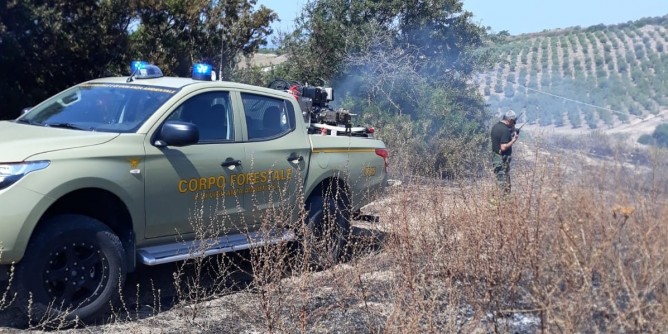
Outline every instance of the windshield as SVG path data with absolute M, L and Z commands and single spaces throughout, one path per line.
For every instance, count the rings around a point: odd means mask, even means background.
M 118 84 L 92 83 L 73 87 L 51 98 L 30 111 L 16 122 L 42 126 L 60 127 L 71 129 L 107 132 L 134 132 L 166 101 L 177 92 L 177 89 L 160 87 Z

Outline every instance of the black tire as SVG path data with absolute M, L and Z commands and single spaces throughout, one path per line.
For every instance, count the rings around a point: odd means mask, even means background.
M 331 196 L 325 199 L 321 196 L 315 195 L 309 198 L 306 203 L 307 217 L 305 224 L 306 229 L 302 236 L 302 246 L 305 252 L 309 267 L 325 268 L 337 263 L 344 259 L 350 228 L 349 222 L 345 214 L 344 205 L 338 202 Z
M 63 317 L 68 320 L 80 319 L 84 321 L 94 319 L 104 314 L 112 298 L 116 296 L 127 272 L 123 247 L 118 237 L 105 225 L 96 219 L 79 215 L 59 215 L 48 219 L 41 228 L 37 229 L 29 242 L 25 256 L 17 265 L 17 277 L 19 298 L 25 311 L 29 313 L 34 321 L 49 321 Z M 31 305 L 28 309 L 28 300 Z

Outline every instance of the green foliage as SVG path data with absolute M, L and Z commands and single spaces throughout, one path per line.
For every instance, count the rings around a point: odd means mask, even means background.
M 504 96 L 507 98 L 511 98 L 515 95 L 515 91 L 513 86 L 511 84 L 507 84 L 504 89 Z
M 502 93 L 504 92 L 503 87 L 503 85 L 500 80 L 495 84 L 494 88 L 494 92 L 497 93 Z
M 638 139 L 638 143 L 645 145 L 653 145 L 655 144 L 654 137 L 653 139 L 652 135 L 646 134 L 642 134 Z
M 477 136 L 486 137 L 486 118 L 482 98 L 473 82 L 477 71 L 488 68 L 489 51 L 483 48 L 487 36 L 484 28 L 472 23 L 472 14 L 464 10 L 460 0 L 376 1 L 319 0 L 309 1 L 297 22 L 297 29 L 281 41 L 281 49 L 291 60 L 277 69 L 289 79 L 311 82 L 322 78 L 335 86 L 338 97 L 345 96 L 355 112 L 361 114 L 363 119 L 383 120 L 384 128 L 393 128 L 413 134 L 423 130 L 430 140 L 419 145 L 411 141 L 412 151 L 429 150 L 441 161 L 450 161 L 452 154 L 442 143 L 468 138 L 459 149 L 479 151 L 483 145 L 471 138 Z M 384 131 L 384 138 L 390 147 L 404 143 L 403 139 L 391 137 Z M 406 120 L 415 125 L 415 129 L 390 123 Z M 495 90 L 503 90 L 503 83 L 496 79 Z M 496 43 L 505 43 L 503 36 L 494 36 Z M 502 58 L 504 53 L 502 48 L 495 51 Z
M 252 85 L 264 86 L 268 80 L 267 74 L 263 72 L 261 68 L 257 67 L 245 67 L 243 68 L 237 69 L 231 73 L 230 80 L 236 82 L 244 83 Z
M 567 109 L 567 117 L 569 121 L 569 122 L 573 128 L 580 128 L 581 126 L 580 111 L 576 108 L 571 108 Z
M 546 72 L 543 72 L 541 76 L 541 85 L 542 89 L 546 89 L 549 88 L 551 82 L 550 73 Z
M 635 52 L 636 58 L 640 61 L 642 61 L 645 57 L 645 50 L 643 45 L 641 44 L 636 44 L 635 48 Z
M 618 64 L 619 73 L 624 73 L 628 71 L 628 65 L 626 61 L 619 61 Z
M 598 113 L 599 119 L 600 119 L 607 125 L 611 126 L 613 123 L 612 117 L 611 113 L 607 110 L 603 109 L 598 109 Z
M 528 63 L 528 52 L 525 51 L 527 50 L 523 50 L 523 52 L 521 54 L 521 64 L 523 65 L 527 65 Z
M 668 123 L 664 123 L 659 125 L 655 128 L 655 129 L 652 135 L 652 137 L 654 140 L 655 145 L 668 148 Z
M 177 0 L 164 2 L 148 0 L 138 0 L 137 11 L 140 25 L 132 35 L 131 53 L 134 58 L 147 60 L 161 67 L 166 74 L 174 74 L 180 76 L 189 76 L 192 64 L 201 61 L 209 63 L 218 69 L 222 78 L 230 80 L 241 56 L 248 56 L 257 52 L 260 47 L 267 44 L 266 39 L 273 31 L 269 25 L 278 18 L 276 13 L 263 6 L 254 11 L 257 0 L 235 0 L 223 1 L 201 0 Z
M 640 21 L 653 25 L 624 24 L 606 27 L 602 25 L 581 29 L 546 31 L 537 34 L 516 36 L 501 46 L 508 59 L 517 59 L 515 73 L 503 73 L 507 78 L 516 80 L 518 85 L 529 88 L 529 95 L 536 95 L 530 99 L 519 97 L 517 90 L 513 95 L 504 87 L 489 90 L 488 104 L 494 97 L 499 99 L 492 104 L 492 109 L 513 106 L 523 103 L 527 105 L 529 120 L 544 125 L 569 124 L 573 127 L 580 127 L 585 123 L 592 129 L 605 125 L 616 126 L 616 121 L 628 122 L 631 117 L 644 115 L 648 113 L 656 114 L 668 107 L 668 55 L 665 51 L 665 41 L 668 34 L 664 28 L 667 18 Z M 559 102 L 564 103 L 562 110 L 566 110 L 565 117 L 558 117 L 552 105 Z M 597 107 L 585 107 L 586 103 Z
M 0 100 L 4 102 L 0 108 L 0 119 L 16 118 L 22 108 L 31 106 L 53 94 L 76 83 L 103 76 L 129 74 L 129 61 L 135 59 L 148 60 L 159 65 L 165 74 L 189 76 L 191 64 L 196 61 L 208 61 L 220 69 L 226 78 L 241 78 L 250 82 L 258 82 L 257 78 L 246 73 L 235 74 L 235 66 L 242 55 L 248 56 L 266 44 L 266 37 L 273 32 L 268 26 L 278 18 L 274 12 L 263 6 L 255 10 L 256 0 L 234 0 L 228 1 L 196 0 L 192 1 L 178 0 L 169 1 L 135 0 L 128 2 L 111 0 L 93 1 L 74 0 L 68 1 L 0 1 Z
M 0 5 L 0 100 L 3 104 L 0 108 L 0 119 L 16 118 L 22 108 L 31 106 L 70 85 L 101 76 L 109 71 L 116 72 L 126 63 L 126 53 L 128 42 L 126 31 L 131 22 L 130 7 L 117 1 L 90 1 L 76 0 L 43 2 L 29 1 L 3 1 Z
M 527 71 L 526 67 L 522 67 L 520 70 L 518 79 L 517 83 L 525 87 L 527 84 L 527 78 L 526 80 L 527 75 Z

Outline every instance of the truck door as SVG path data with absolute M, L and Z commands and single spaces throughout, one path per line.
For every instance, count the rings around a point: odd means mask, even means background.
M 304 201 L 302 197 L 304 181 L 310 146 L 306 135 L 301 128 L 296 126 L 298 120 L 292 102 L 281 98 L 249 93 L 241 93 L 244 115 L 246 145 L 245 143 L 246 158 L 244 162 L 244 174 L 239 174 L 232 182 L 239 187 L 244 187 L 245 193 L 244 203 L 246 212 L 246 220 L 251 222 L 256 229 L 267 223 L 273 225 L 294 222 Z
M 228 234 L 247 229 L 243 224 L 244 197 L 231 182 L 231 176 L 237 173 L 238 162 L 245 158 L 244 145 L 234 127 L 236 120 L 234 115 L 229 91 L 210 91 L 190 96 L 173 111 L 167 120 L 176 120 L 193 123 L 199 128 L 200 138 L 198 144 L 182 147 L 156 147 L 149 142 L 146 146 L 147 153 L 145 182 L 146 238 L 180 235 L 186 239 L 196 237 L 213 237 L 218 234 Z M 195 236 L 188 235 L 197 232 Z

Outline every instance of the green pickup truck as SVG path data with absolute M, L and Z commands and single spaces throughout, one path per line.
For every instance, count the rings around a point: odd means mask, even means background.
M 20 304 L 31 300 L 31 313 L 58 312 L 70 318 L 90 318 L 110 303 L 127 275 L 140 263 L 148 266 L 200 257 L 301 238 L 303 228 L 334 245 L 327 256 L 340 257 L 351 219 L 387 185 L 388 152 L 382 141 L 373 138 L 373 131 L 353 129 L 348 125 L 314 122 L 313 101 L 327 97 L 327 90 L 305 90 L 307 97 L 276 89 L 215 80 L 215 73 L 204 63 L 193 66 L 193 78 L 165 77 L 155 65 L 134 62 L 131 76 L 96 79 L 76 85 L 40 103 L 15 120 L 0 122 L 0 268 L 5 280 L 11 278 Z M 327 222 L 333 222 L 329 233 L 322 232 Z

